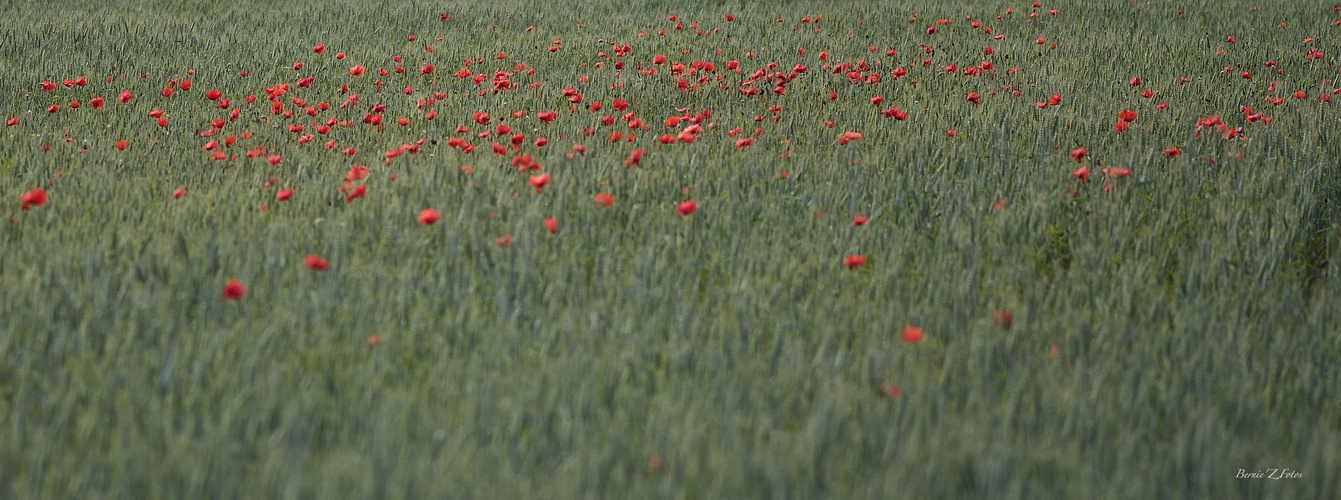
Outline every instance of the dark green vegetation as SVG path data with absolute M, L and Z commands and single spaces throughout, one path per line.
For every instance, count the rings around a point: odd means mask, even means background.
M 1151 4 L 1116 2 L 905 4 L 760 3 L 708 8 L 665 2 L 402 3 L 182 2 L 6 2 L 0 29 L 0 118 L 21 120 L 0 136 L 0 498 L 538 497 L 543 498 L 1336 498 L 1341 495 L 1341 277 L 1330 261 L 1341 249 L 1341 113 L 1318 97 L 1336 88 L 1339 14 L 1312 2 Z M 694 144 L 657 142 L 677 107 L 713 112 Z M 762 78 L 758 97 L 740 95 L 740 83 L 771 62 L 783 73 L 807 65 L 779 97 Z M 474 74 L 531 68 L 508 77 L 521 88 L 495 93 L 453 76 L 468 58 Z M 519 152 L 494 157 L 487 137 L 501 119 L 526 135 Z M 702 89 L 679 91 L 670 64 L 714 63 Z M 554 181 L 537 195 L 509 158 L 531 153 Z M 203 95 L 218 88 L 242 114 L 213 138 L 200 135 L 226 114 Z M 348 203 L 338 189 L 353 164 L 369 166 L 365 197 Z M 825 67 L 864 60 L 883 80 L 859 85 Z M 287 82 L 292 119 L 272 115 L 263 89 Z M 238 160 L 213 161 L 202 145 L 245 130 L 255 135 L 223 150 Z M 606 141 L 629 111 L 647 124 L 633 143 Z M 1199 119 L 1213 116 L 1245 131 L 1241 141 L 1211 127 L 1193 136 Z M 332 117 L 354 122 L 300 145 L 296 139 Z M 1236 473 L 1296 469 L 1300 479 L 1235 479 Z M 382 130 L 359 122 L 374 102 L 387 105 Z M 48 203 L 22 212 L 17 197 L 41 186 Z M 382 153 L 423 138 L 431 142 L 386 164 Z M 244 299 L 224 300 L 224 284 L 235 277 L 247 290 Z M 639 75 L 658 53 L 669 58 L 656 77 Z M 290 99 L 333 106 L 309 118 Z M 1123 109 L 1140 114 L 1125 133 L 1113 131 Z M 173 79 L 192 79 L 192 90 L 159 95 Z M 479 148 L 469 156 L 445 143 L 460 136 Z M 742 150 L 727 132 L 763 133 Z M 568 86 L 585 96 L 573 112 L 560 91 Z M 921 343 L 901 342 L 909 324 L 926 331 Z M 330 261 L 325 272 L 304 267 L 308 253 Z M 647 148 L 640 169 L 623 164 L 635 148 Z M 434 226 L 416 222 L 429 206 L 443 214 Z M 263 144 L 278 166 L 244 153 Z M 700 209 L 680 218 L 675 205 L 690 198 Z M 979 76 L 961 74 L 984 60 L 996 68 Z M 1013 314 L 1010 329 L 993 324 L 998 309 Z M 882 115 L 892 105 L 910 113 L 906 122 Z M 341 110 L 345 83 L 361 100 Z M 146 115 L 157 108 L 170 120 L 165 129 Z M 1082 164 L 1092 169 L 1088 184 L 1071 175 Z M 1273 120 L 1249 123 L 1243 105 Z M 1089 154 L 1079 165 L 1067 152 L 1083 145 Z M 860 254 L 867 263 L 850 271 L 843 259 Z M 1127 178 L 1104 177 L 1112 166 L 1131 169 Z M 493 115 L 488 127 L 471 121 L 474 111 Z M 614 196 L 610 208 L 592 202 L 601 191 Z M 434 88 L 446 97 L 420 110 Z M 617 59 L 608 41 L 633 50 Z M 863 139 L 838 145 L 845 130 Z M 1055 92 L 1063 103 L 1038 109 Z

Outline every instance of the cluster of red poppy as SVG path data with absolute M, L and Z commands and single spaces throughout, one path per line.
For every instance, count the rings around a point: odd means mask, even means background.
M 481 147 L 515 172 L 518 187 L 522 180 L 540 196 L 567 187 L 543 166 L 562 152 L 568 160 L 587 153 L 577 134 L 566 140 L 558 127 L 577 122 L 582 137 L 603 147 L 622 148 L 623 164 L 628 170 L 659 165 L 655 159 L 660 151 L 720 138 L 723 129 L 736 154 L 756 154 L 773 143 L 763 127 L 778 122 L 797 99 L 815 99 L 798 90 L 804 86 L 824 86 L 828 102 L 839 101 L 841 90 L 859 103 L 869 103 L 869 114 L 892 119 L 890 127 L 907 126 L 897 122 L 918 123 L 919 105 L 890 88 L 895 84 L 917 89 L 920 82 L 956 79 L 972 89 L 955 100 L 971 111 L 1001 105 L 998 96 L 1024 98 L 1018 107 L 1046 117 L 1047 109 L 1063 105 L 1063 97 L 1056 89 L 1006 85 L 998 89 L 986 83 L 997 76 L 997 62 L 1005 63 L 1003 33 L 989 25 L 991 21 L 968 16 L 966 28 L 946 18 L 915 28 L 922 43 L 907 48 L 916 58 L 899 59 L 899 49 L 863 43 L 860 50 L 874 59 L 839 60 L 826 50 L 808 56 L 804 46 L 774 60 L 759 62 L 759 55 L 749 50 L 736 60 L 717 49 L 711 57 L 688 57 L 688 53 L 641 53 L 633 44 L 601 38 L 592 60 L 582 65 L 614 73 L 609 87 L 591 85 L 592 77 L 582 76 L 554 96 L 546 93 L 538 70 L 524 62 L 502 62 L 510 58 L 503 52 L 461 60 L 457 70 L 442 61 L 406 62 L 401 54 L 389 57 L 391 64 L 379 69 L 374 61 L 305 64 L 292 62 L 293 78 L 271 83 L 256 94 L 228 96 L 213 87 L 203 94 L 208 112 L 219 114 L 198 125 L 200 148 L 211 161 L 239 162 L 258 158 L 274 168 L 286 168 L 283 145 L 254 140 L 248 129 L 233 135 L 224 131 L 233 123 L 280 121 L 295 147 L 301 147 L 322 136 L 325 150 L 354 158 L 366 144 L 340 146 L 340 140 L 354 142 L 367 135 L 340 131 L 359 127 L 369 133 L 383 133 L 383 122 L 405 128 L 460 119 L 444 143 L 460 157 L 472 156 Z M 624 91 L 624 71 L 692 100 L 689 96 L 718 92 L 747 105 L 758 105 L 750 126 L 748 113 L 742 124 L 723 123 L 731 119 L 694 105 L 654 113 L 635 93 Z M 533 93 L 544 101 L 543 111 L 501 108 L 502 103 L 458 117 L 439 116 L 438 105 L 454 93 L 464 98 Z M 172 78 L 150 100 L 158 106 L 147 114 L 160 133 L 172 133 L 165 100 L 188 98 L 196 85 L 189 78 Z M 934 41 L 961 29 L 977 38 L 969 57 L 958 61 L 938 60 Z M 389 172 L 394 162 L 437 144 L 423 138 L 370 149 L 381 152 L 370 163 Z M 354 164 L 335 188 L 348 205 L 368 197 L 370 168 Z M 1165 81 L 1122 75 L 1107 80 L 1107 86 L 1153 100 L 1156 87 L 1163 94 Z M 1224 139 L 1246 139 L 1244 126 L 1230 126 L 1219 115 L 1198 119 L 1193 137 L 1214 128 Z M 723 27 L 709 29 L 694 22 L 686 24 L 673 14 L 656 36 L 667 36 L 667 30 L 705 38 L 719 34 Z M 1079 184 L 1071 194 L 1090 184 L 1089 152 L 1081 146 L 1068 153 L 1080 166 L 1069 173 Z M 1285 105 L 1287 95 L 1300 102 L 1309 99 L 1310 91 L 1277 94 L 1278 81 L 1272 81 L 1261 97 L 1273 106 Z M 79 89 L 90 85 L 85 77 L 38 84 L 42 92 Z M 1113 126 L 1114 133 L 1129 133 L 1139 116 L 1138 110 L 1120 109 Z M 19 195 L 22 210 L 43 206 L 49 195 L 40 187 Z M 36 119 L 60 120 L 62 106 L 83 110 L 80 100 L 42 103 L 48 113 Z M 673 208 L 681 219 L 697 214 L 700 207 L 685 191 Z M 1105 192 L 1132 172 L 1122 167 L 1102 167 Z M 346 60 L 345 52 L 329 54 L 325 43 L 300 51 L 301 56 Z M 1272 117 L 1242 106 L 1243 124 L 1272 124 Z M 863 141 L 863 132 L 845 130 L 831 141 L 842 147 Z M 1252 82 L 1253 76 L 1246 68 L 1225 67 L 1223 79 Z M 223 296 L 230 300 L 243 299 L 247 292 L 237 280 L 227 281 Z M 418 225 L 433 226 L 443 215 L 431 207 L 418 212 Z M 845 255 L 842 265 L 854 271 L 863 268 L 869 260 L 862 254 Z M 822 17 L 803 17 L 795 27 L 820 34 Z M 1325 57 L 1311 37 L 1304 39 L 1309 62 Z M 307 269 L 326 270 L 330 263 L 315 254 L 304 259 Z M 922 340 L 922 329 L 911 325 L 903 331 L 903 341 L 915 343 Z M 614 195 L 603 190 L 591 199 L 600 207 L 613 207 Z M 993 322 L 1010 329 L 1012 319 L 1008 311 L 996 311 Z M 275 187 L 275 201 L 286 202 L 295 196 L 294 190 Z M 1059 15 L 1033 1 L 1028 16 Z M 1317 102 L 1330 103 L 1340 89 L 1316 91 Z M 330 103 L 316 90 L 331 80 L 328 88 L 338 94 Z M 342 75 L 312 73 L 313 69 L 337 64 Z M 559 231 L 557 217 L 547 217 L 542 225 L 550 234 Z M 99 95 L 86 100 L 90 109 L 104 109 L 104 99 Z M 116 100 L 127 106 L 135 97 L 129 90 L 120 91 Z M 1161 150 L 1169 159 L 1176 159 L 1183 151 L 1178 146 Z M 852 227 L 866 226 L 871 217 L 854 214 Z M 397 82 L 389 96 L 380 94 L 385 79 Z M 550 55 L 565 45 L 562 39 L 555 39 L 546 47 Z M 506 249 L 512 243 L 512 235 L 497 237 L 495 244 Z M 883 393 L 898 398 L 897 384 L 882 388 Z M 119 152 L 131 146 L 124 138 L 112 143 Z M 839 124 L 835 119 L 815 118 L 831 129 Z M 549 146 L 567 140 L 571 142 L 571 151 Z M 186 197 L 185 187 L 171 192 L 174 200 Z M 21 126 L 18 116 L 6 119 L 6 127 Z M 473 175 L 474 168 L 461 164 L 461 176 Z M 992 210 L 1004 210 L 1009 202 L 1001 198 Z M 999 20 L 1016 13 L 1010 8 L 994 17 Z M 1050 41 L 1044 36 L 1031 40 L 1041 47 Z M 1002 68 L 1006 75 L 1015 75 L 1019 67 Z M 1264 66 L 1285 73 L 1273 60 Z M 1061 181 L 1074 184 L 1062 172 L 1055 173 Z M 1166 101 L 1153 106 L 1154 110 L 1167 110 Z M 954 139 L 959 131 L 951 128 L 945 136 Z M 779 158 L 790 158 L 790 150 L 777 153 Z M 1235 36 L 1226 36 L 1225 43 L 1236 44 Z M 725 15 L 725 22 L 737 22 L 734 15 Z M 438 21 L 447 22 L 452 16 L 443 13 Z M 434 54 L 433 46 L 424 46 L 425 54 Z M 1188 83 L 1187 76 L 1176 80 L 1179 85 Z M 918 25 L 915 13 L 907 24 Z M 785 169 L 776 178 L 788 179 Z

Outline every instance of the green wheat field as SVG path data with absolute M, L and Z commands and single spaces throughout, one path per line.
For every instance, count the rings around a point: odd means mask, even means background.
M 1332 262 L 1341 242 L 1341 12 L 1330 2 L 1107 1 L 667 2 L 60 1 L 4 1 L 0 11 L 0 331 L 0 499 L 59 498 L 1078 498 L 1341 498 L 1341 273 Z

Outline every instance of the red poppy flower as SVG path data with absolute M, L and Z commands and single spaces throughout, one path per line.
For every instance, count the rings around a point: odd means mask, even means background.
M 844 145 L 848 144 L 851 141 L 858 141 L 862 140 L 862 134 L 858 132 L 850 131 L 846 131 L 839 137 L 838 142 L 839 144 Z
M 1124 122 L 1133 122 L 1137 118 L 1138 114 L 1134 111 L 1127 110 L 1123 110 L 1119 112 L 1119 118 Z
M 282 202 L 287 201 L 292 198 L 293 193 L 293 189 L 284 189 L 278 191 L 276 195 L 276 200 Z
M 1170 147 L 1163 150 L 1162 149 L 1163 153 L 1167 155 L 1169 159 L 1175 158 L 1180 155 L 1181 151 L 1178 147 Z
M 15 126 L 19 124 L 19 119 L 16 117 L 10 117 L 6 122 L 6 126 Z
M 693 200 L 688 200 L 677 204 L 677 210 L 681 217 L 694 214 L 698 208 L 697 203 Z
M 364 66 L 360 65 L 355 65 L 348 70 L 348 74 L 356 77 L 360 77 L 364 75 L 366 70 Z
M 272 166 L 277 165 L 281 162 L 282 158 L 280 155 L 271 155 L 267 157 L 267 160 Z
M 178 188 L 174 190 L 173 195 L 174 199 L 179 199 L 185 196 L 186 192 L 184 188 Z
M 993 320 L 995 325 L 1004 329 L 1010 329 L 1012 324 L 1012 316 L 1010 312 L 1006 310 L 998 310 L 994 312 Z
M 347 204 L 352 202 L 355 198 L 361 198 L 365 197 L 366 193 L 366 185 L 360 185 L 350 191 L 350 192 L 347 196 Z
M 902 340 L 905 343 L 917 343 L 922 341 L 924 334 L 923 329 L 919 327 L 910 325 L 905 327 L 903 331 Z
M 645 148 L 639 148 L 631 152 L 630 156 L 624 160 L 624 165 L 628 168 L 637 168 L 641 166 L 641 161 L 645 152 Z
M 1115 131 L 1120 133 L 1126 131 L 1129 127 L 1127 122 L 1123 121 L 1119 121 L 1115 123 L 1114 128 Z
M 319 54 L 323 53 L 326 49 L 327 48 L 323 45 L 320 44 L 313 47 L 313 52 Z
M 542 193 L 542 189 L 551 182 L 551 176 L 547 173 L 536 175 L 537 176 L 531 176 L 528 180 L 529 184 L 534 188 L 538 194 Z
M 133 97 L 132 93 L 127 90 L 120 93 L 118 99 L 123 104 L 128 104 Z
M 101 97 L 95 97 L 89 101 L 90 105 L 95 109 L 101 109 L 104 105 L 104 99 Z
M 307 255 L 304 260 L 306 267 L 310 270 L 319 271 L 328 270 L 329 264 L 327 260 L 317 255 Z
M 1128 176 L 1130 174 L 1130 170 L 1126 168 L 1116 167 L 1111 168 L 1106 168 L 1102 170 L 1103 174 L 1106 176 L 1114 178 L 1119 178 Z
M 867 223 L 870 217 L 866 216 L 858 215 L 854 215 L 854 219 L 851 225 L 855 227 L 857 226 L 861 226 Z
M 863 255 L 857 254 L 846 256 L 844 260 L 844 264 L 847 268 L 851 269 L 855 269 L 866 263 L 866 257 Z
M 496 244 L 501 248 L 506 248 L 511 245 L 512 239 L 510 234 L 496 239 Z
M 40 206 L 45 204 L 48 199 L 47 192 L 41 188 L 36 188 L 20 196 L 21 206 L 21 210 L 28 211 L 30 206 Z
M 1080 163 L 1087 154 L 1087 150 L 1083 147 L 1079 147 L 1081 148 L 1074 149 L 1070 151 L 1070 154 L 1077 163 Z
M 1080 179 L 1083 185 L 1088 182 L 1089 177 L 1090 173 L 1090 169 L 1086 166 L 1082 166 L 1082 167 L 1072 172 L 1073 177 Z
M 600 205 L 608 207 L 613 205 L 614 200 L 611 194 L 605 193 L 600 193 L 595 196 L 595 202 Z
M 420 225 L 432 225 L 441 219 L 441 215 L 439 211 L 431 208 L 427 208 L 419 213 L 418 220 Z
M 359 165 L 355 165 L 349 170 L 344 179 L 349 182 L 360 180 L 367 178 L 369 174 L 367 167 Z
M 981 97 L 978 93 L 974 92 L 970 92 L 967 97 L 967 101 L 975 104 L 979 104 L 980 98 Z
M 235 279 L 230 279 L 224 287 L 222 295 L 225 300 L 237 300 L 245 297 L 246 291 L 244 287 Z
M 123 140 L 118 140 L 114 145 L 114 147 L 118 150 L 125 150 L 128 146 L 129 145 L 127 141 Z

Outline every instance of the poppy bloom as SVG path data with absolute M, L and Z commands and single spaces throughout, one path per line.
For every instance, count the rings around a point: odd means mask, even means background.
M 118 140 L 114 145 L 114 147 L 118 150 L 125 150 L 128 146 L 129 145 L 127 141 L 123 140 Z
M 975 104 L 979 104 L 981 96 L 975 92 L 970 92 L 967 97 L 967 101 Z
M 844 260 L 844 264 L 847 268 L 851 269 L 855 269 L 863 265 L 866 261 L 866 256 L 857 254 L 855 255 L 850 255 L 846 256 Z
M 323 53 L 325 51 L 326 47 L 320 44 L 313 47 L 313 52 L 319 54 Z
M 276 198 L 279 202 L 288 201 L 292 197 L 293 193 L 293 189 L 285 189 L 277 191 Z
M 512 239 L 510 235 L 504 235 L 496 240 L 496 244 L 501 248 L 506 248 L 511 245 Z
M 89 103 L 93 106 L 94 109 L 101 109 L 104 105 L 104 101 L 102 97 L 96 97 L 91 99 Z
M 1115 132 L 1122 132 L 1126 131 L 1129 127 L 1127 122 L 1123 121 L 1119 121 L 1115 123 L 1114 128 Z
M 557 233 L 557 218 L 548 218 L 543 221 L 544 227 L 552 234 Z
M 995 325 L 1004 329 L 1010 329 L 1012 324 L 1012 316 L 1010 312 L 1006 310 L 998 310 L 994 312 L 993 320 Z
M 614 200 L 611 194 L 605 193 L 600 193 L 595 196 L 595 202 L 600 205 L 608 207 L 613 205 Z
M 365 67 L 361 65 L 355 65 L 348 70 L 348 74 L 352 76 L 359 77 L 363 76 L 365 73 Z
M 133 97 L 133 94 L 127 90 L 120 93 L 118 99 L 123 104 L 128 104 Z
M 1124 122 L 1133 122 L 1137 118 L 1138 114 L 1134 111 L 1127 110 L 1123 110 L 1119 112 L 1119 118 Z
M 541 175 L 531 176 L 528 181 L 531 186 L 534 187 L 537 193 L 541 193 L 544 186 L 548 185 L 551 181 L 551 176 L 546 173 Z
M 30 206 L 40 206 L 46 203 L 48 199 L 46 191 L 41 188 L 36 188 L 20 196 L 21 206 L 21 210 L 28 211 Z
M 1178 147 L 1170 147 L 1161 151 L 1170 159 L 1175 158 L 1180 155 L 1181 151 Z
M 245 297 L 246 291 L 244 287 L 235 279 L 230 279 L 224 287 L 222 295 L 225 300 L 236 300 Z
M 922 328 L 910 325 L 905 327 L 903 331 L 902 341 L 905 343 L 918 343 L 923 339 L 924 333 Z
M 304 260 L 305 261 L 305 265 L 309 270 L 320 271 L 328 269 L 329 265 L 327 260 L 317 255 L 307 255 Z
M 1090 173 L 1090 169 L 1086 166 L 1082 166 L 1082 167 L 1072 172 L 1073 177 L 1080 179 L 1083 185 L 1088 182 L 1089 177 Z
M 272 166 L 277 165 L 281 162 L 282 158 L 280 155 L 272 155 L 267 157 L 267 160 Z
M 431 208 L 427 208 L 419 213 L 418 220 L 420 225 L 432 225 L 441 219 L 441 215 L 439 211 Z
M 350 182 L 367 178 L 369 175 L 369 171 L 365 166 L 355 165 L 350 170 L 345 177 L 345 180 Z
M 6 125 L 7 126 L 15 126 L 19 124 L 19 119 L 16 117 L 12 117 L 7 120 Z
M 838 139 L 838 143 L 842 145 L 846 145 L 851 141 L 858 141 L 862 140 L 862 134 L 857 132 L 849 131 L 845 131 Z
M 868 222 L 869 218 L 868 216 L 855 215 L 852 224 L 854 227 L 858 226 L 862 226 Z
M 347 196 L 347 204 L 352 203 L 353 200 L 357 198 L 361 198 L 365 197 L 366 193 L 366 185 L 360 185 L 353 189 Z
M 1008 200 L 1004 198 L 996 202 L 992 207 L 994 211 L 998 211 L 1004 208 L 1008 205 Z
M 179 199 L 185 196 L 186 192 L 184 188 L 178 188 L 174 190 L 173 195 L 174 199 Z
M 1085 147 L 1081 147 L 1076 149 L 1070 150 L 1070 154 L 1077 163 L 1081 162 L 1087 154 Z
M 1120 178 L 1128 176 L 1130 174 L 1130 170 L 1126 168 L 1116 167 L 1111 168 L 1106 168 L 1102 170 L 1103 174 L 1106 176 L 1114 178 Z
M 698 207 L 696 202 L 693 200 L 688 200 L 677 204 L 677 210 L 681 217 L 694 214 L 697 210 Z

